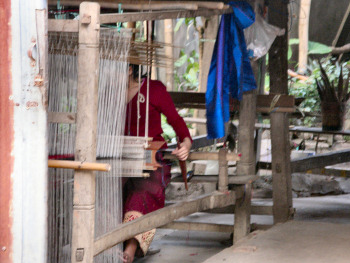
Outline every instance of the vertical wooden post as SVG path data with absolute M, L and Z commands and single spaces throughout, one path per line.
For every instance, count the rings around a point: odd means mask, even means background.
M 243 98 L 240 104 L 239 122 L 238 139 L 238 150 L 241 154 L 241 158 L 237 165 L 237 175 L 251 175 L 255 174 L 255 160 L 254 137 L 256 113 L 256 96 L 255 91 L 250 91 L 243 94 Z M 251 199 L 251 185 L 247 184 L 245 187 L 245 195 L 240 199 L 236 200 L 234 230 L 234 242 L 235 242 L 245 236 L 250 232 Z
M 301 74 L 305 74 L 307 70 L 308 47 L 309 35 L 309 18 L 310 12 L 311 0 L 301 0 L 300 4 L 299 19 L 299 47 L 298 72 Z
M 164 22 L 164 42 L 168 44 L 170 44 L 169 45 L 165 47 L 165 53 L 167 58 L 172 58 L 166 60 L 166 66 L 167 64 L 166 73 L 166 86 L 168 91 L 173 91 L 174 81 L 174 69 L 173 56 L 174 58 L 173 51 L 173 45 L 173 20 L 171 19 L 165 19 Z
M 228 163 L 226 155 L 227 155 L 227 150 L 224 148 L 223 148 L 219 150 L 219 169 L 218 186 L 218 190 L 224 192 L 228 190 Z
M 96 160 L 96 137 L 97 125 L 98 91 L 99 59 L 100 7 L 98 3 L 84 2 L 80 6 L 79 33 L 78 68 L 77 112 L 76 131 L 75 160 L 93 162 Z M 93 263 L 94 226 L 95 214 L 95 172 L 91 171 L 76 171 L 74 177 L 73 221 L 72 246 L 72 253 L 71 262 L 80 262 Z
M 271 120 L 272 161 L 273 191 L 273 207 L 274 223 L 283 222 L 287 221 L 290 217 L 291 213 L 292 205 L 291 174 L 290 157 L 289 130 L 289 119 L 287 113 L 279 113 L 273 112 L 270 114 Z M 288 64 L 287 56 L 288 50 L 288 2 L 277 0 L 272 0 L 269 7 L 275 11 L 269 13 L 269 22 L 274 25 L 286 30 L 285 35 L 277 37 L 269 51 L 270 92 L 280 94 L 288 94 L 288 78 L 287 74 Z

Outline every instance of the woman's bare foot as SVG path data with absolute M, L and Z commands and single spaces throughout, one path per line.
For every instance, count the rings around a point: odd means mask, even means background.
M 123 254 L 123 258 L 122 259 L 124 263 L 132 263 L 133 262 L 133 258 L 131 258 L 131 257 L 128 253 L 124 251 Z
M 132 263 L 134 259 L 135 253 L 138 246 L 138 241 L 134 238 L 131 239 L 126 241 L 125 250 L 124 248 L 123 257 L 123 262 L 126 263 Z

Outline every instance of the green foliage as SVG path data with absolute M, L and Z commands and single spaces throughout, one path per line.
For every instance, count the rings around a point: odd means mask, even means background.
M 328 54 L 332 51 L 331 47 L 328 46 L 317 42 L 309 41 L 308 44 L 308 54 Z M 289 44 L 290 52 L 291 50 L 290 46 L 295 44 L 299 44 L 299 39 L 293 38 L 289 40 Z
M 162 135 L 165 140 L 169 143 L 170 142 L 172 142 L 172 139 L 176 138 L 176 134 L 174 130 L 171 125 L 168 124 L 165 115 L 162 114 L 161 117 L 161 126 L 163 130 L 163 134 Z M 189 110 L 188 109 L 184 110 L 180 110 L 179 113 L 180 116 L 183 117 L 193 116 L 193 109 Z M 191 124 L 187 124 L 188 129 L 189 128 L 192 128 Z
M 165 116 L 162 113 L 161 118 L 161 125 L 163 130 L 163 134 L 162 135 L 164 139 L 168 142 L 171 142 L 172 139 L 176 137 L 176 134 L 174 130 L 171 125 L 168 124 Z
M 176 61 L 174 65 L 175 69 L 174 78 L 175 86 L 177 86 L 177 90 L 180 91 L 195 90 L 198 88 L 199 82 L 199 64 L 198 62 L 199 58 L 199 54 L 194 50 L 188 55 L 183 51 L 185 50 L 181 50 L 179 59 Z M 186 70 L 184 74 L 180 75 L 180 69 L 184 66 L 186 66 Z

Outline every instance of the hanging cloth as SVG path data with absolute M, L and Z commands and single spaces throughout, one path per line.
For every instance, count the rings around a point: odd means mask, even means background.
M 233 10 L 233 14 L 226 14 L 222 16 L 213 53 L 207 82 L 206 101 L 208 138 L 220 138 L 225 136 L 225 132 L 224 123 L 229 121 L 229 103 L 230 95 L 240 101 L 244 92 L 252 90 L 256 88 L 256 83 L 250 63 L 246 46 L 243 29 L 248 27 L 254 23 L 255 17 L 252 7 L 248 3 L 241 1 L 229 3 Z

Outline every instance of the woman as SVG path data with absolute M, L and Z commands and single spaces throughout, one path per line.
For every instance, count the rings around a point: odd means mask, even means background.
M 123 222 L 128 222 L 148 213 L 164 207 L 165 197 L 165 189 L 170 181 L 170 163 L 163 160 L 160 153 L 157 153 L 157 161 L 162 165 L 156 171 L 152 172 L 149 178 L 129 178 L 126 182 L 123 188 L 124 201 L 123 203 L 124 217 Z M 161 127 L 161 114 L 164 114 L 167 118 L 168 123 L 172 126 L 180 140 L 180 147 L 176 148 L 172 153 L 180 160 L 186 160 L 188 156 L 192 143 L 191 137 L 187 127 L 184 121 L 177 112 L 169 93 L 166 91 L 166 87 L 159 81 L 149 80 L 149 109 L 148 136 L 153 138 L 153 141 L 165 141 L 161 135 L 163 131 Z M 141 88 L 139 88 L 138 75 L 139 77 L 139 66 L 131 65 L 129 69 L 128 107 L 127 110 L 126 130 L 125 134 L 133 136 L 144 136 L 147 124 L 145 123 L 147 111 L 146 112 L 147 99 L 147 78 L 143 78 L 141 82 Z M 155 229 L 141 234 L 125 242 L 125 247 L 123 257 L 123 261 L 128 263 L 134 260 L 135 253 L 141 256 L 146 255 L 148 249 L 153 239 L 155 233 Z M 166 142 L 162 148 L 166 148 Z

